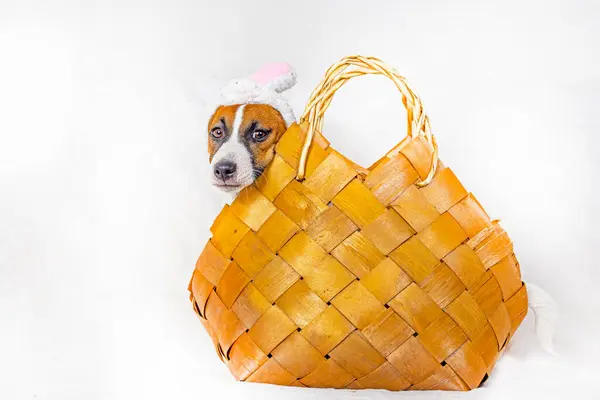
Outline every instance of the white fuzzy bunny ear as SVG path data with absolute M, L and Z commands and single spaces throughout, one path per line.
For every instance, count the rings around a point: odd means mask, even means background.
M 293 110 L 288 101 L 281 93 L 289 89 L 295 85 L 296 81 L 296 74 L 292 67 L 286 63 L 274 63 L 266 65 L 249 77 L 233 80 L 223 87 L 221 91 L 223 105 L 234 104 L 266 104 L 271 106 L 281 113 L 286 122 L 287 126 L 291 125 L 295 120 Z
M 296 74 L 291 65 L 284 63 L 272 63 L 264 66 L 252 75 L 251 79 L 256 82 L 260 86 L 280 93 L 289 89 L 296 84 Z

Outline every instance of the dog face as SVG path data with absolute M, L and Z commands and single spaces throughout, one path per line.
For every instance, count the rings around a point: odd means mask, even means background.
M 208 127 L 208 149 L 213 185 L 224 191 L 236 193 L 245 187 L 251 184 L 260 176 L 264 169 L 272 160 L 276 143 L 286 130 L 286 123 L 280 112 L 267 104 L 244 104 L 238 105 L 220 106 L 210 119 Z

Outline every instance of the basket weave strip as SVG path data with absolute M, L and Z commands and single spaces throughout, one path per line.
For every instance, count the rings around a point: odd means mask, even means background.
M 435 145 L 425 133 L 411 135 L 368 170 L 362 170 L 333 149 L 316 127 L 312 140 L 307 136 L 314 118 L 309 115 L 301 125 L 293 124 L 278 142 L 275 158 L 255 184 L 243 190 L 230 206 L 225 206 L 210 228 L 213 235 L 199 257 L 189 288 L 193 307 L 214 342 L 217 353 L 238 380 L 296 386 L 357 389 L 380 388 L 391 390 L 467 390 L 478 387 L 492 369 L 527 312 L 527 295 L 510 239 L 497 222 L 491 220 L 473 195 L 464 188 L 453 172 L 434 157 Z M 311 144 L 305 158 L 305 180 L 296 181 L 305 143 Z M 431 159 L 436 159 L 435 174 L 426 186 L 420 185 L 432 172 Z M 418 126 L 423 130 L 427 120 L 414 112 L 423 123 Z

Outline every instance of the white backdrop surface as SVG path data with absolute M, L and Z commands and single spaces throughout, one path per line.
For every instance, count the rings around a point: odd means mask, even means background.
M 458 398 L 479 399 L 600 398 L 594 389 L 600 370 L 599 215 L 600 5 L 595 1 L 296 1 L 56 1 L 0 0 L 0 399 L 136 399 L 335 399 Z M 234 77 L 248 74 L 265 62 L 288 61 L 296 67 L 300 82 L 289 94 L 297 114 L 328 66 L 347 54 L 377 55 L 406 75 L 426 104 L 443 158 L 495 218 L 500 218 L 515 243 L 525 281 L 543 286 L 556 300 L 562 317 L 555 344 L 559 359 L 542 353 L 532 334 L 532 319 L 528 317 L 486 387 L 466 394 L 362 392 L 291 389 L 233 382 L 188 302 L 187 284 L 197 257 L 209 235 L 208 228 L 224 200 L 210 188 L 204 128 L 219 86 Z M 324 133 L 336 147 L 364 166 L 375 160 L 404 135 L 404 110 L 392 84 L 379 77 L 364 77 L 340 90 L 327 116 Z

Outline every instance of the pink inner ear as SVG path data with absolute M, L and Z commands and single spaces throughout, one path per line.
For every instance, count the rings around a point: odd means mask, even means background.
M 257 83 L 262 86 L 267 84 L 275 79 L 285 75 L 289 73 L 291 69 L 288 63 L 278 63 L 268 64 L 264 66 L 250 77 Z

